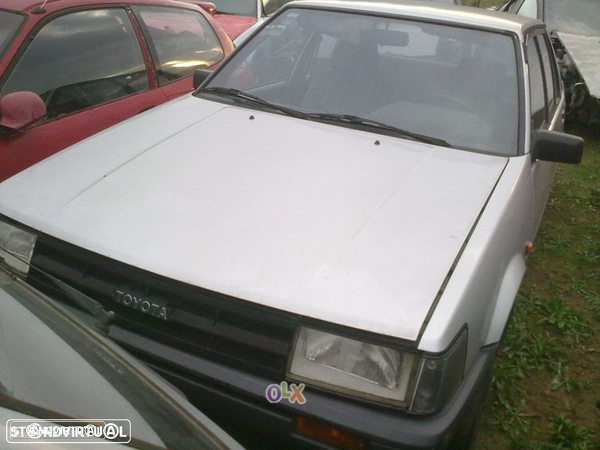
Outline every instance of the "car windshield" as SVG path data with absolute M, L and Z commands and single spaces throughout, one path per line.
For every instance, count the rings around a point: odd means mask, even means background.
M 217 14 L 227 14 L 244 16 L 257 17 L 257 4 L 256 0 L 213 0 L 212 3 L 216 4 L 217 10 Z
M 10 12 L 6 11 L 0 11 L 0 57 L 3 55 L 11 41 L 14 37 L 19 27 L 23 21 L 23 17 L 15 13 Z
M 546 0 L 546 21 L 550 30 L 556 30 L 562 32 L 588 36 L 600 36 L 600 0 Z
M 514 40 L 508 35 L 459 27 L 351 13 L 292 8 L 279 15 L 235 54 L 197 95 L 213 99 L 204 89 L 225 88 L 237 89 L 271 103 L 306 113 L 324 113 L 357 117 L 445 141 L 453 147 L 503 155 L 517 154 L 518 102 L 518 83 Z M 355 126 L 357 121 L 342 120 L 339 124 L 343 126 Z
M 56 419 L 78 419 L 89 424 L 104 420 L 129 420 L 131 424 L 131 446 L 142 449 L 198 449 L 231 448 L 220 439 L 225 436 L 206 420 L 199 420 L 198 412 L 178 401 L 136 366 L 130 363 L 131 358 L 109 346 L 74 316 L 68 315 L 56 304 L 21 282 L 10 282 L 4 271 L 0 270 L 0 414 L 9 418 Z

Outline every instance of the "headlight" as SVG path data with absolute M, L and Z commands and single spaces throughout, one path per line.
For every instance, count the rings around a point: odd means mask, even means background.
M 418 359 L 416 354 L 363 342 L 308 328 L 302 327 L 297 336 L 288 375 L 290 378 L 311 383 L 339 391 L 381 402 L 387 402 L 406 406 L 410 398 L 410 390 Z
M 4 259 L 4 262 L 21 274 L 27 275 L 37 236 L 7 223 L 0 221 L 0 258 Z
M 441 354 L 419 354 L 363 342 L 308 328 L 301 327 L 296 339 L 287 376 L 291 379 L 308 383 L 374 401 L 400 406 L 418 414 L 431 414 L 441 409 L 450 401 L 463 379 L 466 359 L 468 334 L 466 326 L 446 351 Z

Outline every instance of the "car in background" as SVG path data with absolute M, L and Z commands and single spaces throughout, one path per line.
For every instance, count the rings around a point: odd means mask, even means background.
M 291 0 L 216 0 L 212 2 L 216 7 L 216 11 L 213 15 L 235 44 L 239 45 L 253 33 L 266 19 Z M 464 0 L 413 0 L 433 3 L 446 4 L 464 5 Z M 204 3 L 203 7 L 207 10 L 211 8 Z M 196 0 L 187 0 L 199 4 L 201 3 Z M 377 0 L 365 0 L 368 1 L 379 1 Z
M 63 420 L 78 419 L 77 426 L 98 424 L 99 419 L 109 423 L 125 419 L 132 424 L 122 430 L 127 436 L 114 438 L 118 448 L 159 449 L 177 450 L 220 449 L 242 450 L 241 446 L 187 401 L 180 392 L 107 338 L 103 331 L 98 309 L 94 310 L 96 318 L 80 309 L 70 312 L 56 302 L 17 278 L 14 271 L 2 261 L 0 268 L 0 434 L 4 443 L 3 448 L 13 442 L 38 444 L 42 441 L 54 441 L 51 446 L 48 442 L 45 448 L 60 449 L 74 448 L 68 438 L 50 438 L 46 435 L 30 438 L 26 435 L 20 435 L 13 427 L 36 423 L 40 426 L 61 424 Z M 93 440 L 98 444 L 111 442 L 110 438 Z M 89 439 L 84 448 L 104 448 L 91 446 Z M 23 424 L 12 420 L 29 421 Z M 67 295 L 74 296 L 72 289 Z
M 216 12 L 214 16 L 236 45 L 239 45 L 253 33 L 267 18 L 291 0 L 215 0 Z M 452 5 L 464 5 L 464 0 L 408 0 L 412 1 L 434 3 Z M 371 1 L 376 2 L 380 0 L 357 0 L 360 1 Z M 195 3 L 200 4 L 197 0 L 187 0 Z M 210 6 L 204 6 L 208 11 Z M 392 0 L 391 3 L 397 2 L 397 0 Z
M 0 181 L 68 146 L 108 127 L 192 90 L 193 69 L 215 67 L 233 50 L 233 43 L 209 14 L 199 7 L 169 0 L 138 0 L 135 4 L 114 0 L 59 0 L 41 4 L 40 0 L 5 0 L 0 6 Z
M 212 2 L 216 7 L 214 18 L 221 26 L 232 40 L 238 45 L 242 42 L 271 15 L 290 0 L 215 0 Z
M 467 448 L 488 386 L 500 340 L 506 328 L 546 204 L 557 162 L 578 163 L 582 158 L 583 140 L 562 132 L 565 98 L 545 24 L 539 20 L 467 7 L 417 3 L 313 1 L 286 4 L 214 71 L 196 70 L 196 92 L 120 124 L 30 168 L 0 184 L 0 255 L 22 265 L 26 282 L 52 295 L 44 273 L 89 295 L 116 314 L 107 334 L 184 392 L 194 405 L 211 405 L 205 413 L 243 445 L 256 449 L 275 448 L 418 449 Z
M 524 16 L 537 18 L 547 23 L 559 62 L 567 93 L 568 107 L 567 112 L 574 118 L 583 122 L 600 123 L 600 2 L 596 0 L 509 0 L 498 8 L 499 10 Z

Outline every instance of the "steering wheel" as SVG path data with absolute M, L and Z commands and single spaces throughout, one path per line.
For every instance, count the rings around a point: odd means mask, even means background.
M 104 82 L 115 85 L 122 89 L 128 95 L 133 94 L 137 91 L 125 80 L 123 80 L 112 78 L 109 78 L 101 80 Z
M 71 113 L 88 107 L 92 105 L 84 90 L 76 84 L 62 86 L 42 94 L 41 97 L 44 101 L 47 113 L 47 118 L 51 118 L 59 115 Z
M 451 109 L 463 111 L 474 115 L 478 115 L 477 114 L 474 108 L 463 100 L 446 93 L 436 93 L 419 98 L 418 103 L 421 103 L 451 108 Z

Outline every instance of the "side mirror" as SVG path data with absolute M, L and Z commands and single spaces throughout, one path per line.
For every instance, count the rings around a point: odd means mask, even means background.
M 8 94 L 0 97 L 0 126 L 7 128 L 13 131 L 18 131 L 32 124 L 46 115 L 46 108 L 42 99 L 36 93 L 25 91 L 21 91 Z
M 560 132 L 544 130 L 537 130 L 533 132 L 531 152 L 534 159 L 538 159 L 544 161 L 556 162 L 574 164 L 579 164 L 582 158 L 584 141 L 579 137 Z
M 212 72 L 211 70 L 205 69 L 197 69 L 194 71 L 193 78 L 193 88 L 196 89 L 207 79 Z

